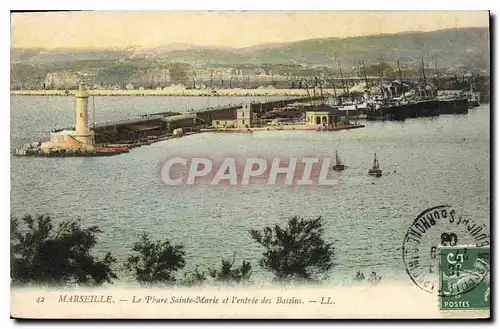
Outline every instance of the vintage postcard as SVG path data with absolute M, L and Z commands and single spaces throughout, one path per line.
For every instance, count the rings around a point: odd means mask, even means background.
M 492 295 L 490 291 L 491 198 L 490 99 L 490 15 L 488 11 L 67 11 L 63 12 L 11 12 L 10 87 L 11 208 L 10 237 L 11 317 L 18 319 L 206 319 L 368 319 L 489 318 Z

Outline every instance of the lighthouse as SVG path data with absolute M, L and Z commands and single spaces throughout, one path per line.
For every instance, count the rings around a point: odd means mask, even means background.
M 89 129 L 88 120 L 88 103 L 89 93 L 84 83 L 83 82 L 79 84 L 79 88 L 75 95 L 76 97 L 76 109 L 75 132 L 75 139 L 80 142 L 84 149 L 93 148 L 94 144 L 94 132 Z

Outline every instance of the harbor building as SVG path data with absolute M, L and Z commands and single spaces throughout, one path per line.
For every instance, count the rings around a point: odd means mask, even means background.
M 234 128 L 235 122 L 235 120 L 212 120 L 212 126 L 216 128 Z
M 253 123 L 252 116 L 252 111 L 251 104 L 244 104 L 241 108 L 237 110 L 236 125 L 239 128 L 247 128 L 252 127 Z
M 43 152 L 49 152 L 63 150 L 94 151 L 95 145 L 95 140 L 94 131 L 89 130 L 88 115 L 88 102 L 89 94 L 85 84 L 81 83 L 75 96 L 76 100 L 75 123 L 75 130 L 64 130 L 56 132 L 52 132 L 50 141 L 41 144 L 41 148 Z
M 305 107 L 303 110 L 297 110 L 293 107 L 284 107 L 284 110 L 271 110 L 270 113 L 273 114 L 273 119 L 264 119 L 256 117 L 251 104 L 245 104 L 235 109 L 235 119 L 222 119 L 222 118 L 211 120 L 213 129 L 220 131 L 233 131 L 237 132 L 242 131 L 275 130 L 315 130 L 324 131 L 360 128 L 364 125 L 350 124 L 346 118 L 342 119 L 341 111 L 336 108 L 326 104 Z M 295 115 L 289 116 L 294 110 L 299 113 L 299 116 Z
M 327 105 L 323 105 L 325 106 L 320 106 L 305 112 L 305 125 L 311 127 L 323 127 L 328 129 L 335 127 L 338 123 L 339 119 L 339 115 L 337 110 Z
M 236 119 L 220 119 L 212 120 L 211 122 L 213 127 L 218 128 L 234 128 L 238 129 L 247 128 L 252 128 L 254 124 L 252 107 L 250 103 L 242 104 L 241 108 L 236 108 Z

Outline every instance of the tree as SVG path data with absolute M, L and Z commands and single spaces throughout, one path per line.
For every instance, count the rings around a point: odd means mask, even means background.
M 233 268 L 235 261 L 234 256 L 232 260 L 226 259 L 222 259 L 221 263 L 221 267 L 219 270 L 215 269 L 209 269 L 209 275 L 217 281 L 219 282 L 234 283 L 239 283 L 243 281 L 247 281 L 250 277 L 251 273 L 251 264 L 247 261 L 243 261 L 241 266 Z
M 324 274 L 332 268 L 333 264 L 334 249 L 332 245 L 325 242 L 322 236 L 324 232 L 322 225 L 322 216 L 315 219 L 308 220 L 295 216 L 288 219 L 286 227 L 282 228 L 276 224 L 274 228 L 266 227 L 262 231 L 251 229 L 250 233 L 253 239 L 262 245 L 266 250 L 263 254 L 263 258 L 259 262 L 260 266 L 272 272 L 279 281 L 290 280 L 314 281 L 316 276 L 320 274 Z
M 241 266 L 233 267 L 235 261 L 234 256 L 232 260 L 226 259 L 222 259 L 220 269 L 210 268 L 208 270 L 208 278 L 205 271 L 200 271 L 198 265 L 193 272 L 185 273 L 181 283 L 182 285 L 193 286 L 201 284 L 212 278 L 214 282 L 231 283 L 239 283 L 249 280 L 251 273 L 251 264 L 247 261 L 243 261 Z
M 124 267 L 129 271 L 133 272 L 137 281 L 143 285 L 149 285 L 158 283 L 173 284 L 177 281 L 174 275 L 176 271 L 185 267 L 185 261 L 184 259 L 185 253 L 183 245 L 173 245 L 167 240 L 163 242 L 159 240 L 155 242 L 150 240 L 148 234 L 143 233 L 139 242 L 134 243 L 132 250 L 137 254 L 129 256 Z
M 182 285 L 189 286 L 193 286 L 198 285 L 204 283 L 207 279 L 207 277 L 204 271 L 200 271 L 197 265 L 195 269 L 193 272 L 184 273 L 184 276 L 181 282 Z
M 106 282 L 111 283 L 113 279 L 117 279 L 116 274 L 110 269 L 115 260 L 108 251 L 102 260 L 90 254 L 96 243 L 96 236 L 101 232 L 97 226 L 82 228 L 79 219 L 71 221 L 64 221 L 54 227 L 50 216 L 41 215 L 34 219 L 30 214 L 19 219 L 15 217 L 11 217 L 11 278 L 13 284 L 31 284 L 61 285 L 70 284 L 96 286 Z

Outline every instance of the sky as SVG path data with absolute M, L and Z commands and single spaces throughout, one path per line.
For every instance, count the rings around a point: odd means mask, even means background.
M 25 48 L 123 48 L 140 46 L 149 47 L 178 43 L 222 47 L 242 47 L 268 43 L 288 42 L 316 38 L 325 38 L 334 37 L 341 38 L 375 34 L 404 32 L 409 31 L 429 31 L 442 29 L 466 27 L 488 27 L 490 14 L 486 11 L 415 11 L 409 12 L 365 11 L 207 11 L 87 11 L 78 12 L 11 13 L 11 46 Z

